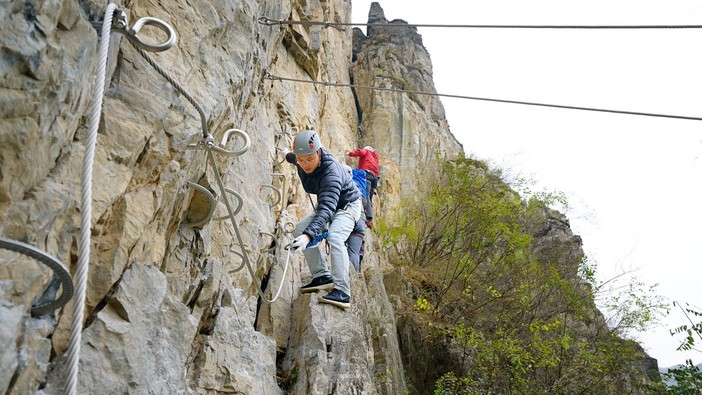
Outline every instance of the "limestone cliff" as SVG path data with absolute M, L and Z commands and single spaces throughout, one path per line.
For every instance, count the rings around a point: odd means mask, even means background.
M 384 180 L 385 193 L 396 197 L 413 192 L 416 186 L 414 180 L 436 170 L 433 166 L 437 155 L 443 158 L 463 155 L 463 148 L 450 132 L 441 101 L 431 93 L 436 93 L 433 80 L 431 59 L 416 28 L 408 26 L 404 20 L 387 21 L 379 3 L 372 3 L 367 23 L 382 23 L 390 26 L 370 26 L 366 37 L 356 28 L 354 36 L 354 63 L 351 69 L 354 84 L 361 87 L 377 87 L 422 92 L 422 94 L 399 94 L 382 90 L 356 89 L 359 106 L 361 143 L 383 148 L 381 176 Z
M 131 24 L 143 17 L 157 17 L 173 26 L 178 44 L 166 51 L 148 54 L 202 106 L 207 126 L 218 145 L 229 128 L 243 129 L 250 138 L 250 150 L 240 156 L 215 155 L 216 169 L 207 161 L 205 151 L 188 148 L 203 136 L 200 118 L 192 105 L 120 34 L 112 33 L 106 87 L 93 171 L 92 242 L 78 380 L 78 393 L 239 393 L 243 394 L 310 393 L 402 393 L 405 385 L 390 307 L 377 261 L 370 242 L 362 273 L 352 273 L 353 306 L 347 313 L 296 291 L 310 276 L 302 256 L 288 256 L 282 247 L 290 241 L 286 229 L 312 207 L 290 166 L 281 163 L 279 149 L 288 146 L 294 129 L 315 128 L 334 155 L 345 162 L 345 152 L 357 146 L 357 115 L 352 91 L 265 79 L 268 74 L 314 81 L 322 79 L 350 83 L 351 31 L 304 26 L 269 26 L 258 23 L 258 18 L 349 21 L 351 2 L 343 1 L 241 1 L 231 2 L 121 1 Z M 74 274 L 78 260 L 81 172 L 98 61 L 99 29 L 107 1 L 55 1 L 27 0 L 0 4 L 0 102 L 0 233 L 4 238 L 27 243 L 58 259 Z M 57 293 L 51 270 L 32 259 L 2 249 L 0 296 L 0 393 L 63 393 L 72 303 L 49 315 L 33 317 L 29 314 L 33 301 L 46 291 Z M 188 182 L 203 184 L 220 200 L 210 222 L 187 226 L 207 216 L 208 198 Z M 240 244 L 229 219 L 221 195 L 225 194 L 237 208 L 235 218 L 244 244 Z M 146 41 L 164 39 L 160 31 L 147 25 L 139 34 Z M 272 304 L 263 303 L 256 290 L 261 286 L 268 300 L 280 289 L 280 297 Z M 224 149 L 233 150 L 242 145 L 241 135 L 235 135 Z M 248 256 L 254 276 L 243 268 L 242 254 Z M 215 171 L 221 174 L 228 193 L 218 188 Z

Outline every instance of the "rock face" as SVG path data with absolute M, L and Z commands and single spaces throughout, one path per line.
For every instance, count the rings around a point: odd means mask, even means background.
M 357 111 L 352 90 L 265 79 L 266 73 L 290 78 L 348 83 L 352 51 L 351 31 L 325 27 L 260 25 L 257 18 L 349 21 L 351 3 L 343 0 L 278 2 L 245 0 L 233 2 L 120 2 L 132 26 L 140 17 L 157 17 L 173 26 L 178 43 L 167 51 L 147 54 L 200 105 L 216 146 L 227 129 L 245 130 L 251 147 L 239 157 L 214 154 L 212 163 L 203 149 L 191 149 L 205 133 L 195 107 L 146 61 L 123 34 L 111 34 L 103 108 L 92 172 L 92 240 L 77 388 L 79 393 L 266 393 L 401 393 L 405 390 L 391 307 L 382 284 L 382 275 L 370 235 L 362 273 L 352 273 L 353 306 L 347 313 L 296 291 L 311 276 L 300 254 L 289 256 L 282 247 L 290 241 L 289 226 L 312 208 L 291 166 L 281 163 L 280 148 L 289 147 L 295 131 L 313 127 L 336 158 L 346 162 L 345 152 L 357 146 Z M 30 244 L 63 262 L 72 274 L 76 272 L 79 253 L 82 167 L 98 63 L 99 31 L 107 1 L 19 0 L 0 4 L 0 235 Z M 0 249 L 0 393 L 63 393 L 73 302 L 50 315 L 32 318 L 29 308 L 51 282 L 52 270 L 30 258 Z M 164 38 L 158 29 L 147 25 L 138 34 L 145 42 Z M 244 146 L 242 134 L 233 134 L 223 149 L 234 151 Z M 233 226 L 225 204 L 225 195 L 235 213 Z M 217 201 L 212 214 L 210 200 L 203 190 L 212 192 Z M 278 296 L 273 304 L 263 302 L 257 291 L 260 287 L 266 300 Z M 219 187 L 218 174 L 227 191 Z
M 437 157 L 453 157 L 463 154 L 463 148 L 450 132 L 442 103 L 437 96 L 433 81 L 431 59 L 416 28 L 407 26 L 407 22 L 400 20 L 389 21 L 390 26 L 370 26 L 366 37 L 358 29 L 354 29 L 354 63 L 351 69 L 360 108 L 361 144 L 384 148 L 381 157 L 381 176 L 386 195 L 397 196 L 414 192 L 417 178 L 429 175 L 437 170 L 432 165 Z M 368 23 L 389 23 L 378 3 L 372 3 Z M 364 89 L 360 87 L 374 87 L 418 92 L 402 94 L 387 91 Z M 389 201 L 388 208 L 397 203 Z

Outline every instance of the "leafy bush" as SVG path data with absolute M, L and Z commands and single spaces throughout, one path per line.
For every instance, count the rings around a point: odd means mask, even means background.
M 697 395 L 702 393 L 702 372 L 699 367 L 693 364 L 692 360 L 687 359 L 684 365 L 671 369 L 662 375 L 664 380 L 672 382 L 667 389 L 666 394 L 671 395 Z M 689 324 L 683 324 L 671 330 L 671 335 L 676 336 L 682 334 L 683 338 L 678 350 L 693 350 L 700 351 L 695 347 L 697 342 L 696 338 L 702 340 L 702 321 L 695 322 L 694 318 L 699 321 L 702 316 L 702 312 L 692 308 L 688 303 L 685 308 L 675 301 L 672 306 L 680 308 L 688 320 Z
M 500 172 L 491 170 L 482 162 L 466 158 L 442 162 L 438 177 L 425 178 L 418 190 L 424 191 L 413 200 L 405 200 L 390 219 L 380 223 L 378 228 L 381 242 L 392 251 L 393 264 L 406 268 L 403 279 L 409 281 L 414 292 L 407 303 L 414 308 L 399 313 L 421 317 L 418 321 L 427 322 L 434 334 L 426 340 L 447 339 L 462 362 L 459 370 L 446 372 L 436 381 L 435 394 L 579 394 L 639 393 L 647 388 L 660 392 L 643 373 L 643 350 L 634 342 L 621 339 L 617 328 L 609 328 L 605 319 L 595 306 L 593 292 L 596 288 L 594 266 L 581 254 L 573 260 L 572 246 L 551 242 L 547 249 L 534 247 L 537 239 L 549 233 L 549 224 L 559 217 L 548 205 L 554 202 L 566 203 L 560 194 L 532 194 L 525 201 L 505 183 Z M 634 316 L 629 324 L 644 325 L 651 315 L 644 313 Z

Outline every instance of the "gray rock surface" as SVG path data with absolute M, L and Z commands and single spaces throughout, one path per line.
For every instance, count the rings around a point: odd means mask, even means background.
M 228 128 L 244 129 L 252 142 L 249 151 L 235 158 L 214 154 L 215 167 L 202 150 L 188 148 L 203 136 L 199 115 L 189 101 L 158 73 L 121 34 L 111 34 L 103 107 L 92 174 L 91 250 L 78 378 L 79 393 L 243 393 L 404 393 L 404 381 L 390 305 L 384 292 L 379 258 L 371 259 L 353 281 L 354 305 L 347 313 L 296 291 L 310 275 L 300 254 L 289 257 L 282 247 L 291 237 L 283 231 L 312 209 L 292 167 L 282 163 L 278 149 L 290 146 L 290 134 L 307 127 L 318 130 L 326 147 L 339 159 L 354 164 L 344 154 L 358 145 L 358 118 L 352 90 L 265 79 L 266 73 L 299 79 L 349 82 L 352 30 L 301 26 L 265 26 L 257 23 L 258 17 L 349 21 L 351 2 L 341 0 L 280 2 L 243 0 L 227 3 L 122 1 L 119 7 L 129 15 L 130 24 L 147 15 L 171 23 L 178 37 L 176 46 L 164 52 L 148 54 L 204 109 L 208 129 L 218 145 Z M 107 1 L 17 0 L 0 4 L 0 236 L 29 243 L 62 261 L 72 274 L 77 270 L 81 207 L 80 184 L 97 67 L 98 29 Z M 0 390 L 4 393 L 63 393 L 73 302 L 45 317 L 30 317 L 29 308 L 51 281 L 51 270 L 31 259 L 0 250 Z M 230 219 L 212 220 L 195 228 L 184 226 L 210 204 L 186 183 L 205 181 L 217 197 L 213 218 L 228 217 L 224 195 L 236 206 L 237 233 Z M 146 26 L 139 34 L 144 39 L 160 38 L 158 29 Z M 241 207 L 232 193 L 221 191 L 215 172 L 219 171 L 226 188 L 241 196 Z M 257 288 L 270 300 L 281 285 L 280 297 L 272 304 L 261 303 Z M 226 145 L 230 151 L 243 144 L 240 138 Z M 243 264 L 242 254 L 247 255 L 251 271 Z M 375 248 L 369 234 L 368 255 Z M 282 189 L 280 200 L 271 186 Z

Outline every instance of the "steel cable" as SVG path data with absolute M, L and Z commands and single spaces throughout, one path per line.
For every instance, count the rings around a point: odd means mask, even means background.
M 271 80 L 287 81 L 337 87 L 349 87 L 355 89 L 361 89 L 413 94 L 442 97 L 454 98 L 483 101 L 547 107 L 554 108 L 589 111 L 643 116 L 667 118 L 702 121 L 702 117 L 664 114 L 643 112 L 627 111 L 564 105 L 511 100 L 448 94 L 391 88 L 364 86 L 350 84 L 332 83 L 324 81 L 315 81 L 282 77 L 268 74 L 264 77 Z
M 636 29 L 701 29 L 702 25 L 508 25 L 486 24 L 419 24 L 397 23 L 364 23 L 342 22 L 316 21 L 282 20 L 276 20 L 263 16 L 258 19 L 259 24 L 270 26 L 277 25 L 298 25 L 330 27 L 358 27 L 362 26 L 371 27 L 417 27 L 440 28 L 477 28 L 500 29 L 577 29 L 598 30 L 615 29 L 613 30 Z
M 200 117 L 203 134 L 204 138 L 209 134 L 206 116 L 203 109 L 190 93 L 177 82 L 170 74 L 160 67 L 160 65 L 150 56 L 146 52 L 146 51 L 138 46 L 130 40 L 129 41 L 144 59 L 162 76 L 180 93 L 193 105 L 198 112 Z
M 109 3 L 106 9 L 101 32 L 99 58 L 92 105 L 89 117 L 89 130 L 86 142 L 81 181 L 81 229 L 79 243 L 79 258 L 75 280 L 76 296 L 74 300 L 74 309 L 71 325 L 68 352 L 68 370 L 66 375 L 65 394 L 73 395 L 76 391 L 79 359 L 86 294 L 91 239 L 92 185 L 92 172 L 97 135 L 101 114 L 106 76 L 107 57 L 109 48 L 113 14 L 117 7 L 115 3 Z

